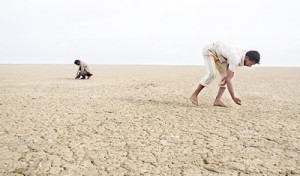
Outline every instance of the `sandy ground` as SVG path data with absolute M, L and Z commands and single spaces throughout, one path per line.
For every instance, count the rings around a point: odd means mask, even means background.
M 259 67 L 238 69 L 234 82 L 236 93 L 242 100 L 242 106 L 235 105 L 226 91 L 224 101 L 230 107 L 226 108 L 212 106 L 217 90 L 217 81 L 201 93 L 199 99 L 199 106 L 193 106 L 188 99 L 205 72 L 205 67 L 179 66 L 109 66 L 91 65 L 94 76 L 89 80 L 74 80 L 77 67 L 73 65 L 0 65 L 1 80 L 0 91 L 0 175 L 67 175 L 71 176 L 84 175 L 90 176 L 95 175 L 218 175 L 300 175 L 300 68 L 271 68 Z

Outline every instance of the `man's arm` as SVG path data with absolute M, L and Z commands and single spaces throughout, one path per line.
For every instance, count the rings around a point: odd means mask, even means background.
M 75 79 L 78 79 L 80 76 L 79 77 L 80 73 L 79 75 L 80 71 L 80 66 L 77 71 Z
M 234 72 L 232 72 L 228 67 L 227 69 L 227 73 L 226 82 L 228 90 L 232 98 L 236 104 L 241 105 L 241 100 L 239 98 L 235 97 L 233 86 L 232 81 L 233 75 L 234 77 Z

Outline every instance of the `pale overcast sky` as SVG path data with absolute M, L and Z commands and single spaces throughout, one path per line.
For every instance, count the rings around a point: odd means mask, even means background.
M 43 64 L 73 64 L 74 59 L 81 59 L 91 64 L 144 64 L 193 65 L 205 65 L 201 53 L 204 45 L 218 41 L 223 41 L 247 50 L 258 50 L 261 54 L 261 66 L 300 66 L 300 58 L 299 54 L 300 48 L 300 19 L 300 0 L 157 0 L 0 0 L 0 64 L 10 63 Z

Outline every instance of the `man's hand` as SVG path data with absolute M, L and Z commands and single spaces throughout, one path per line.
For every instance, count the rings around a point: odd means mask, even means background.
M 226 84 L 227 77 L 224 77 L 221 81 L 219 85 L 221 86 L 225 86 Z
M 236 104 L 241 105 L 241 100 L 239 98 L 235 97 L 233 99 Z

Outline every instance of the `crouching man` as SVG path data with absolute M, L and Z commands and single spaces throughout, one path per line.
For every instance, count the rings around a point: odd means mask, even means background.
M 89 67 L 88 64 L 81 60 L 76 60 L 75 59 L 74 64 L 79 66 L 79 68 L 76 75 L 75 79 L 89 79 L 93 74 L 92 75 Z

